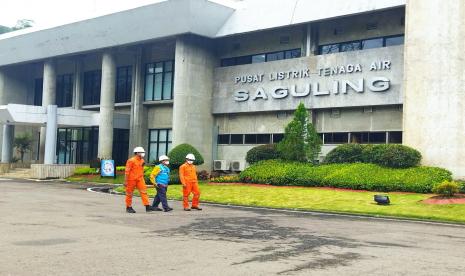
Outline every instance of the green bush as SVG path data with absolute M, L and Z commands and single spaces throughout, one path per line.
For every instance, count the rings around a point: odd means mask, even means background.
M 347 144 L 337 147 L 330 152 L 328 154 L 325 158 L 325 163 L 329 164 L 340 163 L 354 163 L 358 162 L 378 164 L 379 165 L 392 168 L 406 168 L 418 166 L 421 160 L 421 154 L 416 150 L 407 146 L 394 144 L 373 145 Z
M 124 172 L 125 170 L 125 166 L 116 166 L 116 171 L 119 172 Z
M 453 197 L 454 195 L 455 194 L 459 192 L 460 188 L 460 184 L 454 181 L 444 181 L 434 186 L 432 190 L 434 192 L 433 193 L 448 197 Z
M 180 184 L 180 182 L 178 170 L 175 169 L 170 171 L 170 178 L 169 183 L 172 184 Z M 144 168 L 144 178 L 147 185 L 151 185 L 150 179 L 150 175 L 153 170 L 154 166 L 147 166 L 145 167 Z
M 246 156 L 246 160 L 249 164 L 253 164 L 259 161 L 266 160 L 275 159 L 279 159 L 279 153 L 278 153 L 276 144 L 268 144 L 266 145 L 262 145 L 254 147 L 247 152 Z
M 317 166 L 312 166 L 302 163 L 285 162 L 276 160 L 260 161 L 240 173 L 240 181 L 245 182 L 267 184 L 284 186 L 288 185 L 328 187 L 355 189 L 389 192 L 394 191 L 429 193 L 436 184 L 446 180 L 451 180 L 451 173 L 444 169 L 432 167 L 417 167 L 404 169 L 390 168 L 384 167 L 374 164 L 357 163 L 351 164 L 332 164 Z
M 363 151 L 363 146 L 359 144 L 345 144 L 336 147 L 327 154 L 323 162 L 328 164 L 341 163 L 350 163 L 363 162 L 364 157 L 362 153 Z
M 185 163 L 185 159 L 186 155 L 190 153 L 194 154 L 194 155 L 196 159 L 194 163 L 196 165 L 200 165 L 204 163 L 204 160 L 201 154 L 192 146 L 188 144 L 180 144 L 171 150 L 168 155 L 170 159 L 170 167 L 174 169 L 178 169 L 181 165 Z
M 217 183 L 235 183 L 240 182 L 240 179 L 238 175 L 228 175 L 224 176 L 220 176 L 213 178 L 210 179 L 210 182 Z
M 74 172 L 75 175 L 84 175 L 93 174 L 97 174 L 97 172 L 96 168 L 87 168 L 83 167 L 85 168 L 76 168 Z

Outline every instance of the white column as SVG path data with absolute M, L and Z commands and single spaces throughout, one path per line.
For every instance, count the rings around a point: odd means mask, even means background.
M 147 127 L 147 123 L 146 116 L 147 118 L 146 110 L 143 104 L 144 98 L 144 86 L 143 82 L 144 78 L 144 68 L 142 60 L 143 50 L 141 46 L 137 51 L 134 56 L 133 69 L 133 75 L 132 94 L 131 98 L 132 102 L 131 108 L 130 127 L 129 150 L 129 155 L 132 155 L 132 149 L 137 146 L 141 146 L 146 147 L 147 141 L 147 137 L 146 133 Z
M 73 93 L 73 108 L 76 109 L 80 109 L 82 106 L 83 97 L 82 70 L 82 63 L 81 58 L 79 55 L 75 60 L 74 84 Z
M 50 105 L 56 105 L 56 69 L 54 60 L 49 59 L 44 62 L 43 77 L 43 89 L 42 106 L 47 107 Z M 40 143 L 39 162 L 42 163 L 44 162 L 45 149 L 46 137 L 46 128 L 41 126 L 40 135 Z
M 115 96 L 116 68 L 115 60 L 113 54 L 110 52 L 104 52 L 102 59 L 102 71 L 101 90 L 100 113 L 99 133 L 98 150 L 98 157 L 101 159 L 109 159 L 112 157 L 113 137 L 113 120 Z
M 14 125 L 10 125 L 6 124 L 3 127 L 2 146 L 1 163 L 10 163 L 13 156 L 13 150 L 14 130 Z
M 56 156 L 57 134 L 57 105 L 48 105 L 47 108 L 47 115 L 46 132 L 45 147 L 44 164 L 54 164 Z
M 465 35 L 465 25 L 463 20 L 465 16 L 465 1 L 459 0 L 438 1 L 434 0 L 408 0 L 406 7 L 406 39 L 404 49 L 404 71 L 403 140 L 404 144 L 414 147 L 422 153 L 424 165 L 444 167 L 452 171 L 454 178 L 465 178 L 465 141 L 464 137 L 465 129 L 465 68 L 464 55 Z

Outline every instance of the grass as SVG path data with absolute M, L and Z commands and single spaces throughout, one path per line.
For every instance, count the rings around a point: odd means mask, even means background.
M 465 205 L 456 204 L 444 205 L 429 205 L 420 202 L 432 196 L 431 194 L 382 193 L 390 195 L 391 205 L 387 206 L 381 206 L 373 203 L 373 196 L 377 192 L 331 190 L 327 189 L 302 187 L 263 187 L 240 185 L 214 185 L 201 183 L 201 200 L 215 203 L 250 206 L 305 210 L 359 214 L 431 220 L 465 223 Z M 178 185 L 172 185 L 168 190 L 168 198 L 178 200 L 182 198 L 182 188 Z M 148 194 L 154 196 L 154 188 L 149 188 Z M 124 187 L 118 187 L 115 191 L 124 192 Z
M 124 175 L 118 175 L 118 173 L 116 178 L 108 177 L 100 177 L 100 175 L 76 175 L 68 177 L 67 180 L 73 182 L 87 182 L 85 183 L 92 182 L 101 183 L 118 184 L 122 184 L 124 181 Z

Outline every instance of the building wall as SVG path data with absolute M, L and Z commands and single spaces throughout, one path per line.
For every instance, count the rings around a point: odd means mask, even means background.
M 321 45 L 370 38 L 384 36 L 403 34 L 405 28 L 403 23 L 405 16 L 405 8 L 398 8 L 374 13 L 352 16 L 331 20 L 327 20 L 317 23 L 318 29 L 319 44 Z M 377 29 L 367 30 L 367 24 L 377 24 Z
M 408 0 L 407 5 L 407 20 L 405 54 L 405 66 L 404 83 L 405 87 L 404 112 L 404 143 L 421 151 L 424 165 L 445 167 L 453 172 L 455 178 L 465 178 L 465 141 L 464 137 L 465 129 L 465 64 L 464 60 L 465 28 L 463 21 L 465 14 L 465 2 L 461 0 L 440 1 L 430 0 Z

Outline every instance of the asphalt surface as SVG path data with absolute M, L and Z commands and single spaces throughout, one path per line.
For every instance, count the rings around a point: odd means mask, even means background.
M 172 213 L 145 213 L 138 197 L 133 200 L 137 214 L 124 213 L 124 198 L 120 196 L 88 192 L 85 185 L 45 182 L 16 181 L 0 179 L 0 275 L 239 275 L 465 275 L 465 226 L 460 226 L 330 215 L 295 213 L 266 210 L 212 206 L 205 206 L 203 211 L 183 212 L 180 202 L 170 202 L 175 209 Z

